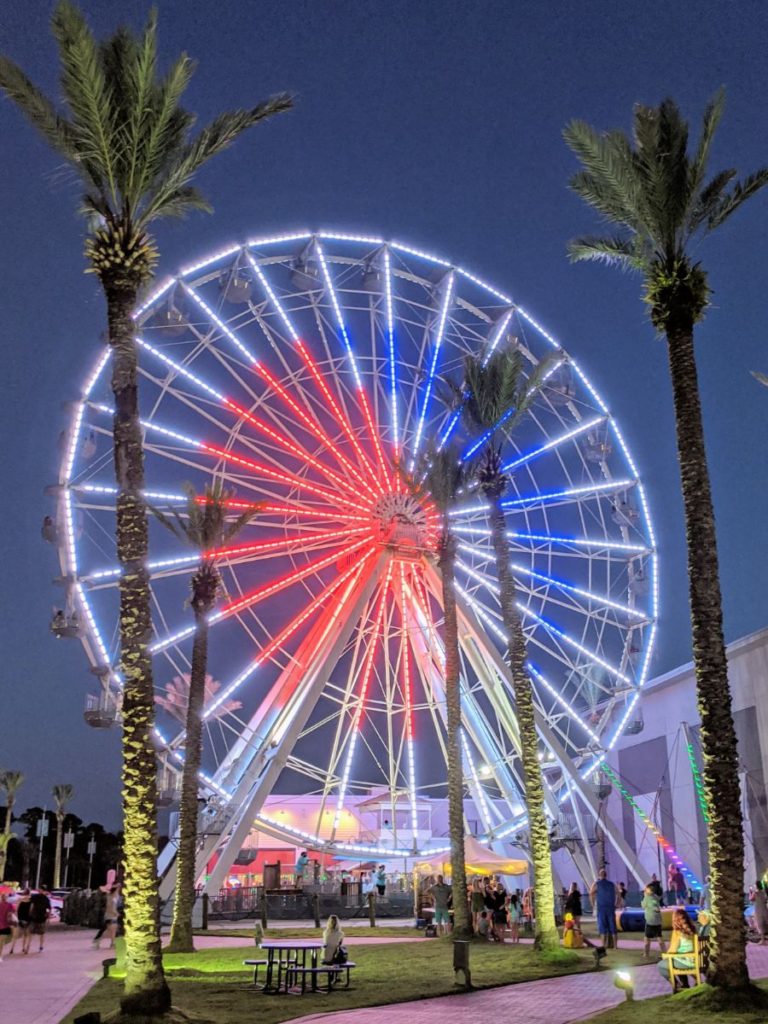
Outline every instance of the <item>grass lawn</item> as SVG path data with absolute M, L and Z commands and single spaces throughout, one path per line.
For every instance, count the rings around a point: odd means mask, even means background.
M 764 1007 L 744 1008 L 733 1005 L 733 999 L 725 993 L 720 997 L 706 986 L 672 996 L 665 996 L 623 1004 L 589 1019 L 589 1024 L 660 1024 L 698 1024 L 702 1022 L 709 1024 L 764 1024 L 768 1018 L 768 979 L 756 984 L 765 994 L 766 1003 Z
M 325 994 L 308 994 L 300 998 L 262 994 L 251 987 L 251 972 L 242 966 L 243 959 L 255 957 L 255 945 L 203 950 L 190 955 L 176 954 L 164 956 L 175 1006 L 209 1024 L 271 1024 L 312 1013 L 377 1005 L 455 993 L 450 939 L 433 939 L 411 944 L 396 943 L 352 947 L 350 955 L 359 966 L 353 973 L 352 989 Z M 550 963 L 536 956 L 531 947 L 474 942 L 470 953 L 474 986 L 489 987 L 592 970 L 592 958 L 589 952 L 560 953 Z M 77 1015 L 96 1010 L 106 1013 L 117 1006 L 122 982 L 112 978 L 99 981 L 62 1024 L 71 1024 Z M 639 951 L 622 951 L 622 961 L 628 965 L 639 962 Z

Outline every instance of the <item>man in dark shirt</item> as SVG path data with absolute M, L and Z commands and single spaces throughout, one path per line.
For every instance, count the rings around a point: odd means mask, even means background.
M 21 951 L 27 954 L 32 935 L 37 935 L 39 939 L 39 952 L 43 952 L 46 927 L 51 911 L 51 905 L 47 890 L 43 887 L 37 892 L 33 893 L 30 898 L 30 926 L 25 937 L 26 948 Z
M 660 902 L 663 906 L 663 897 L 664 895 L 662 886 L 655 872 L 652 876 L 651 880 L 647 885 L 651 890 L 659 899 Z

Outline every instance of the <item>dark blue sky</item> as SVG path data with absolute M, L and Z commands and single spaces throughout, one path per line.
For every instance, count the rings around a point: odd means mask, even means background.
M 565 240 L 594 226 L 593 218 L 565 186 L 574 163 L 561 138 L 562 125 L 577 115 L 601 127 L 629 127 L 632 104 L 674 96 L 694 122 L 718 85 L 728 86 L 728 107 L 712 166 L 736 166 L 746 173 L 768 162 L 767 76 L 768 12 L 762 2 L 494 2 L 333 0 L 223 3 L 165 0 L 160 5 L 162 47 L 167 56 L 184 48 L 201 62 L 188 99 L 202 119 L 285 88 L 297 93 L 296 111 L 251 134 L 204 172 L 200 183 L 214 202 L 216 214 L 166 226 L 160 232 L 163 273 L 225 242 L 289 227 L 359 228 L 408 241 L 455 259 L 516 296 L 581 360 L 617 416 L 647 482 L 661 547 L 662 623 L 654 674 L 690 658 L 683 529 L 665 352 L 645 319 L 637 280 L 597 267 L 567 264 Z M 47 623 L 58 594 L 49 581 L 56 571 L 54 551 L 40 540 L 40 521 L 49 508 L 41 490 L 55 477 L 62 402 L 74 396 L 103 329 L 104 312 L 98 286 L 84 271 L 75 192 L 46 148 L 7 102 L 0 102 L 0 252 L 2 291 L 4 574 L 0 684 L 0 764 L 26 771 L 20 804 L 44 803 L 54 782 L 75 783 L 75 812 L 114 825 L 118 822 L 118 734 L 90 730 L 82 721 L 82 701 L 91 681 L 78 643 L 52 640 Z M 765 316 L 768 193 L 759 196 L 700 251 L 715 290 L 713 307 L 698 334 L 698 350 L 719 533 L 728 640 L 766 625 L 764 592 L 768 569 L 764 537 L 768 395 L 748 376 L 750 368 L 768 369 Z M 0 46 L 50 92 L 55 88 L 55 55 L 47 27 L 50 3 L 6 0 L 0 13 Z M 124 20 L 140 24 L 147 6 L 128 0 L 86 3 L 99 34 Z

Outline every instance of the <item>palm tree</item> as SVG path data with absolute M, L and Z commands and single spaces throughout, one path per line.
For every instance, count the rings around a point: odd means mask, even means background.
M 69 784 L 53 785 L 52 793 L 56 808 L 57 831 L 56 838 L 54 878 L 54 888 L 58 889 L 61 884 L 61 864 L 63 829 L 66 805 L 71 801 L 74 793 L 74 787 Z
M 81 208 L 87 223 L 85 254 L 91 272 L 97 274 L 106 299 L 114 405 L 114 460 L 118 492 L 116 503 L 117 552 L 122 571 L 120 579 L 121 669 L 124 681 L 123 713 L 123 790 L 125 841 L 125 909 L 126 977 L 121 1006 L 126 1016 L 166 1012 L 171 1000 L 162 970 L 158 907 L 155 752 L 152 745 L 153 683 L 149 645 L 152 632 L 149 581 L 146 565 L 147 537 L 142 440 L 138 403 L 137 349 L 132 316 L 139 291 L 152 277 L 159 254 L 149 229 L 155 221 L 210 208 L 191 181 L 204 163 L 231 145 L 244 130 L 292 106 L 290 98 L 280 94 L 250 109 L 221 114 L 193 137 L 194 117 L 179 104 L 194 72 L 194 62 L 183 53 L 162 77 L 157 64 L 156 13 L 151 13 L 143 33 L 138 36 L 123 28 L 99 44 L 79 10 L 65 0 L 53 10 L 52 29 L 59 51 L 63 105 L 59 108 L 8 57 L 0 57 L 0 87 L 74 172 L 83 192 Z
M 463 416 L 472 430 L 479 433 L 483 441 L 475 455 L 474 477 L 489 506 L 488 514 L 499 589 L 500 607 L 507 637 L 506 655 L 512 678 L 520 737 L 521 756 L 534 876 L 535 908 L 535 945 L 537 949 L 550 950 L 560 946 L 554 914 L 554 890 L 548 825 L 545 810 L 544 791 L 534 710 L 533 687 L 526 668 L 527 658 L 526 643 L 517 602 L 516 584 L 511 567 L 511 556 L 502 501 L 511 481 L 503 469 L 504 442 L 528 411 L 550 366 L 550 360 L 542 361 L 529 381 L 523 374 L 522 357 L 518 351 L 499 349 L 489 359 L 469 357 L 465 360 L 464 381 L 461 391 Z
M 6 810 L 3 834 L 7 837 L 11 836 L 12 814 L 17 792 L 24 780 L 24 776 L 22 772 L 14 770 L 5 770 L 0 773 L 0 789 L 5 795 L 5 804 Z M 4 880 L 9 839 L 6 839 L 0 851 L 0 880 Z
M 709 838 L 709 869 L 712 879 L 713 933 L 710 984 L 727 989 L 748 985 L 742 895 L 743 837 L 737 747 L 728 683 L 715 524 L 703 430 L 694 348 L 694 326 L 704 318 L 711 294 L 706 272 L 693 255 L 693 245 L 719 227 L 768 181 L 768 168 L 736 182 L 737 170 L 726 169 L 707 178 L 710 152 L 725 102 L 722 90 L 706 108 L 697 147 L 689 153 L 688 127 L 675 103 L 668 98 L 657 108 L 635 106 L 632 140 L 617 130 L 601 134 L 583 122 L 574 120 L 565 130 L 565 138 L 584 168 L 571 179 L 571 187 L 606 220 L 618 227 L 616 235 L 579 238 L 569 245 L 571 260 L 594 260 L 641 273 L 652 326 L 666 338 L 676 423 L 676 435 L 685 513 L 693 652 L 701 728 L 704 785 L 710 809 Z
M 215 604 L 221 585 L 221 578 L 216 563 L 220 549 L 252 519 L 258 510 L 255 505 L 234 519 L 227 517 L 232 493 L 217 483 L 207 487 L 201 498 L 187 485 L 187 505 L 183 516 L 173 511 L 171 519 L 160 511 L 152 509 L 159 521 L 184 543 L 200 553 L 201 561 L 191 580 L 191 604 L 196 624 L 185 714 L 185 757 L 182 775 L 174 907 L 170 941 L 167 949 L 171 952 L 194 952 L 192 921 L 195 896 L 198 819 L 199 774 L 202 754 L 202 718 L 206 694 L 209 615 Z
M 451 853 L 452 901 L 454 912 L 454 935 L 459 936 L 472 936 L 472 925 L 469 917 L 464 844 L 465 830 L 463 797 L 464 789 L 461 753 L 461 673 L 455 588 L 456 538 L 451 528 L 450 509 L 454 507 L 459 492 L 466 483 L 466 472 L 461 464 L 455 447 L 450 444 L 440 450 L 425 452 L 417 478 L 421 481 L 418 485 L 411 481 L 409 486 L 433 502 L 441 519 L 437 550 L 437 562 L 441 575 L 444 621 L 447 771 L 448 779 L 449 830 Z

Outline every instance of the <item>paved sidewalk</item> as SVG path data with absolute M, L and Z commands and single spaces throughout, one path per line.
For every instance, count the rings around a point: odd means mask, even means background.
M 19 942 L 12 957 L 6 954 L 0 966 L 0 1019 L 6 1024 L 58 1024 L 74 1005 L 82 998 L 102 972 L 101 962 L 112 954 L 104 942 L 99 950 L 92 947 L 91 940 L 94 933 L 90 930 L 71 930 L 53 926 L 48 930 L 44 952 L 39 954 L 34 936 L 30 953 L 26 956 L 21 955 Z
M 614 987 L 614 970 L 604 968 L 598 971 L 513 985 L 477 992 L 376 1007 L 310 1015 L 295 1019 L 290 1024 L 402 1024 L 443 1024 L 448 1019 L 460 1019 L 463 1024 L 487 1024 L 491 1020 L 520 1020 L 530 1024 L 568 1024 L 588 1018 L 623 1001 L 625 995 Z M 641 999 L 670 993 L 670 985 L 660 977 L 657 966 L 632 967 L 636 998 Z M 754 978 L 768 977 L 768 947 L 749 945 L 748 952 L 750 975 Z M 619 958 L 613 954 L 616 968 L 620 966 Z

